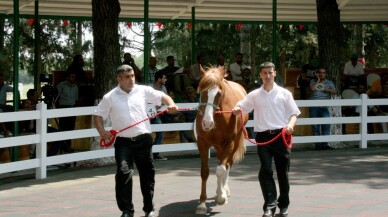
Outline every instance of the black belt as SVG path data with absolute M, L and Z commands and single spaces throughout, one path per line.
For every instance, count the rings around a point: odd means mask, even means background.
M 260 132 L 261 133 L 276 134 L 280 133 L 280 131 L 281 133 L 283 129 L 282 128 L 280 129 L 276 129 L 268 130 Z
M 117 139 L 121 139 L 126 141 L 130 141 L 135 142 L 133 141 L 138 141 L 145 138 L 146 137 L 150 135 L 151 134 L 146 133 L 144 134 L 143 134 L 133 137 L 117 137 Z

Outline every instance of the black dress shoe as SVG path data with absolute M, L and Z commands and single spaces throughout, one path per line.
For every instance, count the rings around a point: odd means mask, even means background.
M 287 217 L 288 215 L 288 208 L 281 208 L 279 214 L 280 217 Z
M 134 215 L 126 212 L 123 212 L 121 216 L 122 217 L 134 217 Z
M 270 210 L 266 210 L 264 213 L 262 217 L 273 217 L 275 213 L 275 209 L 268 209 Z

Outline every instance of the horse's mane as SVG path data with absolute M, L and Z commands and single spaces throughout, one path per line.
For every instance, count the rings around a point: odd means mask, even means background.
M 222 74 L 217 67 L 211 67 L 209 68 L 208 68 L 203 76 L 200 81 L 198 85 L 198 92 L 206 91 L 210 89 L 211 87 L 218 86 L 222 91 L 224 84 L 224 78 Z

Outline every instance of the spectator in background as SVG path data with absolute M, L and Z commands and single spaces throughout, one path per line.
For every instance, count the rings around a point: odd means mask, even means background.
M 310 85 L 312 92 L 310 99 L 315 100 L 325 100 L 331 99 L 331 95 L 337 92 L 336 88 L 333 82 L 327 79 L 327 73 L 326 68 L 320 67 L 316 75 L 316 78 L 311 80 Z M 324 117 L 330 117 L 330 115 L 328 107 L 323 105 L 316 107 L 309 107 L 309 114 L 311 118 Z M 312 131 L 314 136 L 323 135 L 330 135 L 330 124 L 316 124 L 312 126 Z M 315 145 L 316 149 L 322 150 L 325 149 L 332 149 L 325 141 L 321 143 L 316 143 Z
M 243 54 L 241 53 L 237 53 L 235 56 L 235 63 L 231 64 L 229 68 L 229 69 L 231 72 L 233 77 L 233 81 L 241 81 L 242 79 L 242 73 L 243 69 L 247 68 L 248 67 L 244 64 L 243 63 Z
M 148 67 L 148 80 L 144 80 L 146 81 L 144 83 L 149 85 L 154 84 L 155 80 L 155 75 L 158 70 L 157 66 L 156 68 L 157 61 L 156 57 L 151 56 L 150 58 L 149 56 Z M 144 66 L 141 70 L 141 74 L 143 75 L 147 74 L 144 71 Z
M 13 87 L 9 85 L 5 84 L 4 79 L 4 74 L 0 72 L 0 112 L 6 112 L 11 111 L 11 107 L 6 105 L 7 96 L 7 92 L 13 92 Z M 1 122 L 0 123 L 0 129 L 3 133 L 4 137 L 8 137 L 10 134 L 10 133 L 7 128 L 5 123 Z
M 173 79 L 174 73 L 178 71 L 179 67 L 175 66 L 175 60 L 174 56 L 167 56 L 166 61 L 167 62 L 167 66 L 160 70 L 161 72 L 162 70 L 162 74 L 165 74 L 167 79 L 166 86 L 167 89 L 170 90 L 174 90 L 174 84 Z
M 57 108 L 70 108 L 75 107 L 78 101 L 78 87 L 75 82 L 76 78 L 76 73 L 73 71 L 67 71 L 66 80 L 62 82 L 57 85 L 58 95 L 57 104 Z M 71 131 L 75 129 L 76 116 L 70 116 L 58 118 L 59 122 L 59 127 L 60 131 Z M 71 140 L 66 140 L 62 150 L 65 153 L 72 153 L 71 146 Z
M 344 89 L 348 88 L 352 89 L 356 89 L 358 83 L 361 82 L 361 76 L 364 75 L 364 67 L 362 63 L 358 61 L 358 55 L 356 54 L 352 54 L 349 62 L 345 63 L 344 70 L 342 78 L 344 85 Z
M 199 103 L 199 101 L 197 93 L 194 87 L 190 86 L 186 88 L 186 100 L 184 100 L 184 103 Z M 184 111 L 182 112 L 185 118 L 185 122 L 189 123 L 193 123 L 196 117 L 197 111 L 193 110 L 189 111 Z M 184 138 L 189 142 L 195 142 L 191 133 L 193 131 L 184 131 L 183 134 L 184 134 Z
M 132 67 L 135 73 L 136 81 L 140 83 L 144 82 L 143 81 L 143 75 L 135 63 L 135 62 L 130 53 L 124 53 L 123 59 L 124 58 L 123 64 L 124 64 L 128 65 Z
M 252 78 L 251 74 L 251 70 L 249 66 L 243 70 L 242 75 L 242 79 L 239 83 L 243 86 L 247 93 L 248 93 L 253 90 L 258 88 L 259 87 Z
M 377 80 L 373 82 L 370 88 L 367 92 L 368 96 L 371 98 L 379 98 L 381 95 L 383 91 L 383 85 L 388 83 L 388 72 L 384 72 L 380 74 L 380 79 Z
M 197 62 L 193 64 L 190 68 L 190 74 L 189 78 L 191 82 L 192 87 L 197 88 L 199 82 L 201 78 L 201 74 L 200 69 L 201 66 L 204 67 L 205 59 L 204 55 L 200 54 L 199 54 L 196 59 Z
M 85 70 L 83 69 L 84 65 L 84 60 L 81 54 L 78 54 L 73 57 L 73 60 L 71 64 L 67 69 L 66 71 L 69 72 L 74 72 L 76 76 L 75 81 L 75 82 L 77 85 L 84 84 L 88 83 L 88 82 Z
M 215 66 L 220 67 L 225 67 L 225 59 L 223 55 L 219 55 L 216 60 L 217 61 L 217 65 Z
M 4 74 L 0 72 L 0 112 L 4 112 L 9 110 L 8 106 L 6 106 L 7 94 L 7 92 L 13 92 L 13 87 L 9 85 L 5 84 L 4 79 Z
M 36 110 L 36 106 L 39 98 L 38 93 L 35 89 L 29 89 L 27 92 L 27 99 L 23 101 L 23 103 L 21 107 L 21 110 L 28 111 Z M 26 120 L 21 122 L 20 121 L 19 129 L 21 134 L 31 134 L 31 133 L 35 134 L 36 132 L 36 120 Z M 47 156 L 54 156 L 58 154 L 62 146 L 63 142 L 59 141 L 56 141 L 48 143 Z M 58 130 L 57 129 L 50 126 L 47 126 L 47 133 L 58 132 Z M 31 158 L 35 158 L 36 156 L 36 151 L 35 147 L 33 147 L 33 151 L 31 157 Z
M 152 85 L 152 87 L 156 90 L 158 90 L 166 94 L 168 94 L 166 89 L 165 84 L 167 80 L 165 74 L 164 74 L 160 71 L 159 71 L 155 73 L 154 78 L 155 82 Z M 164 132 L 156 132 L 155 134 L 155 138 L 153 142 L 153 145 L 161 145 L 164 137 Z M 156 160 L 166 160 L 168 159 L 160 155 L 160 153 L 155 153 L 154 151 L 153 155 L 153 159 Z M 149 121 L 152 124 L 162 124 L 161 118 L 157 116 Z M 158 110 L 162 107 L 157 105 L 156 107 L 155 105 L 156 110 Z
M 309 92 L 310 82 L 312 78 L 315 78 L 317 70 L 317 68 L 311 64 L 305 64 L 302 68 L 299 76 L 297 81 L 300 89 L 300 99 L 308 99 L 308 95 L 307 93 Z

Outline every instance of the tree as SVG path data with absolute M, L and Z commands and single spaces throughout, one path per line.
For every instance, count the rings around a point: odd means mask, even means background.
M 320 62 L 321 66 L 325 67 L 329 72 L 329 78 L 333 81 L 336 87 L 339 94 L 341 90 L 340 73 L 340 69 L 342 65 L 340 58 L 340 34 L 341 30 L 340 21 L 340 12 L 336 0 L 316 0 L 318 20 L 317 31 L 318 29 L 318 35 L 319 57 Z
M 118 19 L 121 10 L 119 0 L 92 0 L 92 21 L 94 52 L 94 74 L 96 94 L 97 99 L 99 99 L 115 85 L 115 72 L 117 67 L 120 63 L 120 51 L 118 29 Z

